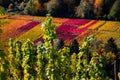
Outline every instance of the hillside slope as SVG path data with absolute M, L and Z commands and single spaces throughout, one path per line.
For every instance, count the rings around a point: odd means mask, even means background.
M 84 38 L 89 35 L 94 34 L 96 36 L 97 40 L 102 40 L 105 44 L 109 38 L 113 37 L 118 45 L 120 45 L 120 22 L 107 21 L 93 20 L 81 19 L 77 19 L 59 18 L 54 18 L 53 21 L 56 26 L 56 30 L 58 37 L 58 38 L 62 39 L 61 38 L 65 40 L 65 44 L 68 45 L 71 43 L 71 40 L 76 39 L 81 43 Z M 42 41 L 42 37 L 43 33 L 41 26 L 41 23 L 44 21 L 45 17 L 28 16 L 18 15 L 13 15 L 15 16 L 10 16 L 6 19 L 0 19 L 0 27 L 3 31 L 2 35 L 1 33 L 0 46 L 6 47 L 8 43 L 8 39 L 11 38 L 16 39 L 14 40 L 19 40 L 24 41 L 29 38 L 30 39 L 33 41 L 34 41 L 35 45 L 37 45 L 39 41 Z

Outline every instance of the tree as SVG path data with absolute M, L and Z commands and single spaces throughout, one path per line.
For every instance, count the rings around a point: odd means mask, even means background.
M 23 1 L 23 5 L 22 2 L 20 7 L 24 6 L 25 3 L 26 7 L 24 9 L 23 14 L 37 15 L 45 15 L 46 11 L 46 6 L 44 4 L 44 0 L 43 2 L 38 0 L 30 0 L 27 2 L 27 6 L 25 1 L 24 3 Z
M 66 11 L 65 13 L 66 9 L 64 8 L 66 8 L 63 2 L 63 0 L 52 0 L 48 2 L 47 5 L 47 9 L 48 13 L 49 13 L 53 16 L 58 16 L 56 17 L 63 15 L 65 15 Z
M 104 0 L 104 2 L 103 6 L 104 4 L 103 8 L 104 14 L 108 15 L 110 11 L 110 9 L 111 9 L 113 5 L 116 0 Z
M 75 14 L 77 17 L 86 18 L 92 18 L 94 15 L 94 7 L 92 3 L 91 5 L 91 3 L 87 1 L 81 0 L 81 1 L 78 7 L 77 6 L 77 10 Z
M 6 8 L 7 8 L 11 1 L 9 0 L 0 0 L 0 5 Z
M 25 2 L 27 1 L 23 1 L 19 4 L 21 5 L 17 8 L 20 10 L 24 10 L 25 7 L 27 3 Z
M 50 1 L 48 0 L 38 0 L 39 2 L 40 3 L 41 3 L 42 7 L 44 3 Z
M 34 9 L 35 7 L 34 0 L 29 0 L 29 1 L 26 6 L 23 12 L 25 13 L 23 14 L 29 14 L 34 15 L 35 14 Z
M 103 6 L 104 0 L 95 0 L 94 7 L 94 12 L 97 18 L 102 17 L 103 13 Z
M 116 0 L 111 9 L 109 14 L 108 15 L 109 20 L 110 19 L 115 19 L 113 20 L 118 19 L 120 20 L 120 0 Z
M 44 8 L 43 3 L 41 3 L 37 0 L 38 1 L 34 1 L 35 9 L 34 7 L 35 14 L 39 14 L 44 11 Z
M 78 5 L 79 5 L 80 1 L 81 0 L 63 0 L 65 5 L 66 5 L 67 11 L 66 12 L 68 13 L 69 17 L 73 17 L 74 13 L 75 15 L 75 10 Z

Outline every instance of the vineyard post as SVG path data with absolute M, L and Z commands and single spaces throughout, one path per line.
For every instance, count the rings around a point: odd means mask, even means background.
M 119 62 L 120 64 L 119 59 L 118 59 L 114 61 L 114 80 L 119 80 L 118 77 L 119 64 Z

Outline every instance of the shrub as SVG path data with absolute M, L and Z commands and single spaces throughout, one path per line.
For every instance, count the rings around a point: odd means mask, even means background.
M 117 45 L 116 45 L 114 41 L 116 41 L 112 38 L 110 38 L 107 42 L 107 44 L 105 46 L 105 51 L 107 52 L 111 52 L 117 55 L 118 51 Z
M 55 48 L 58 50 L 62 49 L 64 46 L 64 40 L 62 39 L 58 39 L 55 43 Z
M 74 53 L 78 54 L 79 52 L 79 42 L 78 44 L 77 40 L 73 40 L 71 45 L 70 46 L 70 55 L 72 55 Z

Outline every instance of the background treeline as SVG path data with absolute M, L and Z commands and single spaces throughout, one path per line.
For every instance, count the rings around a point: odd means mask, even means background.
M 0 5 L 5 7 L 7 12 L 14 14 L 15 13 L 25 14 L 36 15 L 41 15 L 43 16 L 47 14 L 45 13 L 49 13 L 48 12 L 52 14 L 52 16 L 59 17 L 65 17 L 80 18 L 84 18 L 97 19 L 114 20 L 120 20 L 120 0 L 0 0 Z

